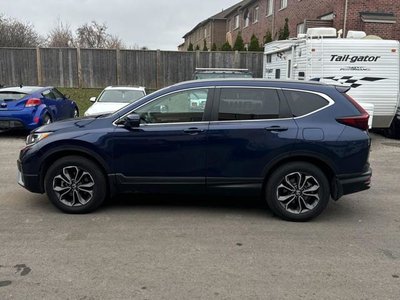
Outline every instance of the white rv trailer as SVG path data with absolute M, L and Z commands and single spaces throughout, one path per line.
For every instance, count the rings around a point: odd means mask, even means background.
M 359 38 L 360 34 L 352 32 L 351 36 L 358 38 L 337 38 L 336 29 L 332 28 L 315 28 L 309 30 L 306 35 L 301 35 L 296 39 L 272 42 L 265 45 L 264 60 L 264 78 L 273 79 L 314 80 L 328 83 L 348 85 L 352 87 L 348 94 L 358 101 L 373 117 L 372 128 L 388 128 L 392 121 L 399 103 L 399 70 L 400 66 L 399 41 Z

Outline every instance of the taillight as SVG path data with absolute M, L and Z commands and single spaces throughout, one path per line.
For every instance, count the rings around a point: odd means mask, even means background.
M 41 100 L 37 98 L 31 98 L 29 99 L 28 99 L 25 105 L 25 107 L 33 107 L 38 106 L 42 104 Z
M 369 115 L 367 111 L 355 100 L 350 96 L 348 94 L 344 94 L 344 95 L 354 106 L 360 113 L 362 115 L 355 116 L 351 116 L 338 118 L 336 119 L 338 122 L 343 124 L 349 126 L 361 129 L 362 130 L 368 130 L 369 126 L 368 122 L 369 118 Z

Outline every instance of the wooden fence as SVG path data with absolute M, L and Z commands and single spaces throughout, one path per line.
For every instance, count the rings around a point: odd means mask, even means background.
M 158 89 L 185 80 L 190 80 L 195 68 L 247 68 L 257 77 L 262 77 L 263 54 L 258 52 L 206 52 L 198 51 L 194 52 L 162 51 L 123 50 L 64 48 L 0 48 L 0 84 L 12 86 L 21 84 L 26 85 L 49 85 L 61 87 L 100 88 L 110 85 L 137 85 L 144 86 L 150 89 Z

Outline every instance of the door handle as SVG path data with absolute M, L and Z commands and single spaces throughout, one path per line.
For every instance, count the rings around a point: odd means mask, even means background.
M 191 135 L 195 135 L 199 133 L 204 132 L 204 130 L 199 128 L 193 127 L 183 130 L 185 134 L 186 133 Z
M 273 131 L 278 132 L 287 131 L 288 129 L 287 127 L 275 126 L 269 126 L 271 127 L 267 127 L 264 129 L 271 132 L 275 132 Z

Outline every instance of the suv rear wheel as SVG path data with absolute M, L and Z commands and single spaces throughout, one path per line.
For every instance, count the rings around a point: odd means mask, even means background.
M 106 198 L 106 180 L 104 174 L 97 164 L 85 158 L 78 156 L 67 156 L 56 161 L 48 170 L 45 177 L 45 189 L 48 196 L 51 201 L 56 207 L 65 212 L 78 214 L 91 212 L 100 206 Z
M 291 162 L 280 167 L 272 173 L 268 180 L 266 188 L 266 200 L 272 212 L 283 219 L 291 221 L 307 221 L 319 215 L 326 207 L 329 201 L 330 195 L 329 183 L 323 172 L 317 167 L 309 163 L 303 162 Z

